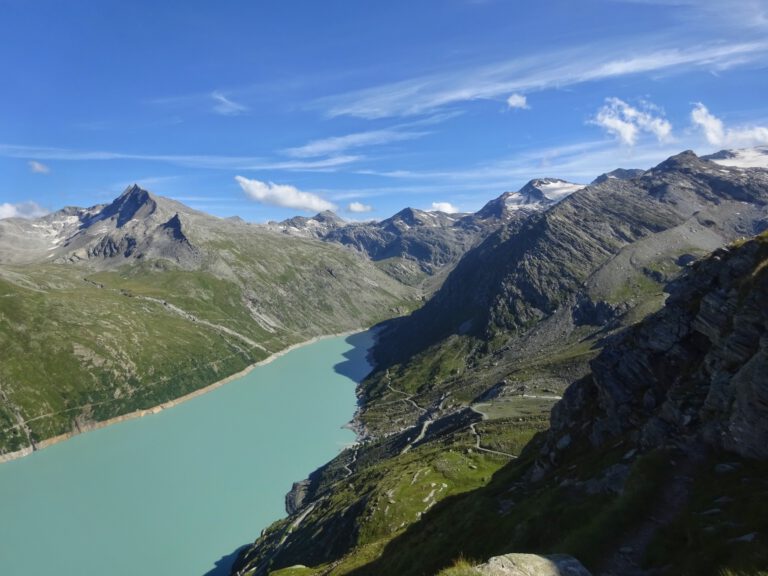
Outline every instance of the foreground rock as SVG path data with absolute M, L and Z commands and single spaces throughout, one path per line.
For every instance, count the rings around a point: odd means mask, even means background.
M 502 556 L 492 557 L 488 562 L 476 567 L 477 572 L 485 576 L 591 576 L 590 572 L 576 559 L 567 555 L 551 555 L 543 556 L 532 554 L 507 554 Z

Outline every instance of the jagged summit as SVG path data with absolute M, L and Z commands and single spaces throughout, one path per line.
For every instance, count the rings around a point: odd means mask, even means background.
M 397 227 L 408 226 L 432 225 L 442 217 L 436 213 L 432 213 L 410 207 L 407 207 L 389 218 L 380 223 L 384 226 L 392 225 Z
M 646 170 L 638 169 L 627 169 L 619 168 L 612 171 L 604 173 L 593 180 L 590 185 L 598 185 L 610 180 L 629 180 L 643 175 Z
M 133 184 L 125 189 L 123 193 L 114 201 L 103 209 L 97 216 L 98 220 L 103 220 L 111 218 L 115 218 L 118 229 L 123 227 L 126 223 L 134 219 L 142 219 L 147 217 L 154 213 L 157 208 L 158 204 L 154 196 L 149 192 L 136 184 Z
M 652 172 L 662 172 L 689 169 L 700 164 L 702 160 L 691 150 L 686 150 L 668 158 L 650 170 Z
M 320 222 L 324 222 L 341 225 L 346 221 L 334 212 L 330 210 L 325 210 L 317 214 L 312 218 Z
M 201 255 L 190 236 L 205 236 L 216 226 L 219 219 L 196 211 L 174 200 L 155 195 L 137 184 L 132 184 L 110 203 L 84 208 L 68 207 L 38 219 L 18 222 L 14 230 L 7 224 L 0 225 L 0 263 L 45 261 L 59 263 L 88 261 L 101 267 L 121 264 L 126 258 L 137 259 L 147 257 L 172 260 L 184 266 L 197 267 Z
M 322 237 L 331 231 L 346 224 L 346 221 L 331 210 L 325 210 L 311 217 L 299 216 L 292 217 L 277 223 L 271 222 L 266 225 L 270 228 L 276 229 L 285 233 L 314 237 Z
M 497 198 L 487 203 L 477 214 L 480 218 L 507 218 L 514 212 L 522 209 L 529 210 L 541 210 L 557 203 L 576 191 L 582 189 L 585 185 L 572 183 L 561 179 L 553 178 L 541 178 L 531 180 L 519 190 L 515 192 L 506 192 Z

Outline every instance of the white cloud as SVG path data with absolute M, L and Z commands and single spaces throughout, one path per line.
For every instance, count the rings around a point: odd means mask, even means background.
M 35 202 L 28 201 L 16 204 L 4 203 L 0 204 L 0 219 L 17 217 L 24 218 L 37 218 L 45 215 L 50 212 Z
M 768 41 L 734 43 L 698 44 L 688 43 L 660 49 L 658 37 L 637 40 L 649 46 L 644 50 L 640 45 L 632 56 L 618 58 L 613 55 L 626 52 L 624 48 L 607 43 L 536 54 L 480 67 L 424 76 L 324 98 L 317 102 L 333 117 L 346 115 L 372 119 L 397 116 L 409 116 L 427 113 L 447 105 L 481 99 L 495 99 L 505 95 L 554 88 L 560 88 L 591 81 L 642 73 L 688 71 L 692 69 L 719 70 L 764 60 L 768 51 Z
M 215 101 L 215 105 L 213 107 L 213 111 L 220 115 L 233 116 L 241 114 L 248 111 L 247 107 L 241 104 L 235 102 L 228 98 L 222 93 L 218 91 L 214 91 L 211 95 L 211 98 Z
M 424 136 L 428 132 L 407 132 L 394 129 L 383 129 L 326 138 L 312 141 L 303 146 L 286 149 L 285 153 L 291 156 L 303 158 L 320 156 L 330 154 L 335 154 L 351 148 L 356 148 L 365 146 L 386 144 L 393 142 L 411 140 Z
M 527 99 L 525 95 L 514 93 L 509 96 L 506 101 L 507 104 L 510 109 L 530 109 L 529 105 L 527 103 Z
M 696 103 L 691 113 L 691 121 L 703 131 L 708 144 L 719 146 L 752 146 L 764 144 L 768 144 L 768 127 L 762 126 L 746 126 L 735 128 L 726 128 L 723 122 L 709 111 L 703 103 Z
M 447 213 L 454 213 L 459 212 L 459 209 L 448 202 L 432 202 L 430 211 L 437 211 Z
M 252 199 L 260 203 L 317 212 L 336 209 L 334 205 L 315 194 L 298 190 L 294 186 L 261 181 L 240 176 L 234 177 L 245 193 Z
M 34 160 L 27 161 L 30 169 L 33 173 L 48 174 L 50 171 L 49 167 L 42 163 Z
M 596 116 L 591 122 L 603 128 L 608 132 L 617 137 L 623 144 L 634 147 L 641 132 L 652 133 L 659 142 L 667 142 L 671 139 L 672 126 L 665 118 L 654 114 L 659 111 L 650 103 L 643 103 L 640 108 L 634 107 L 618 98 L 608 98 L 605 105 L 599 110 Z
M 349 203 L 347 208 L 349 212 L 358 213 L 365 213 L 370 212 L 374 209 L 371 205 L 367 205 L 360 202 L 355 201 L 350 203 Z

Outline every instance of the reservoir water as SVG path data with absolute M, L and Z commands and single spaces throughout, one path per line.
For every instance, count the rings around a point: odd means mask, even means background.
M 354 441 L 354 433 L 341 427 L 350 420 L 356 407 L 355 384 L 371 369 L 365 357 L 374 337 L 369 331 L 351 336 L 324 339 L 294 350 L 224 386 L 155 415 L 124 422 L 80 435 L 23 458 L 0 465 L 0 576 L 217 576 L 227 574 L 235 550 L 253 541 L 267 524 L 285 515 L 284 496 L 293 484 L 336 455 L 344 446 Z

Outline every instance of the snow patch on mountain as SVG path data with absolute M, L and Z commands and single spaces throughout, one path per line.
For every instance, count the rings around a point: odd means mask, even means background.
M 761 146 L 752 148 L 728 150 L 724 150 L 708 156 L 704 156 L 703 158 L 724 166 L 740 168 L 761 168 L 768 169 L 768 146 Z

